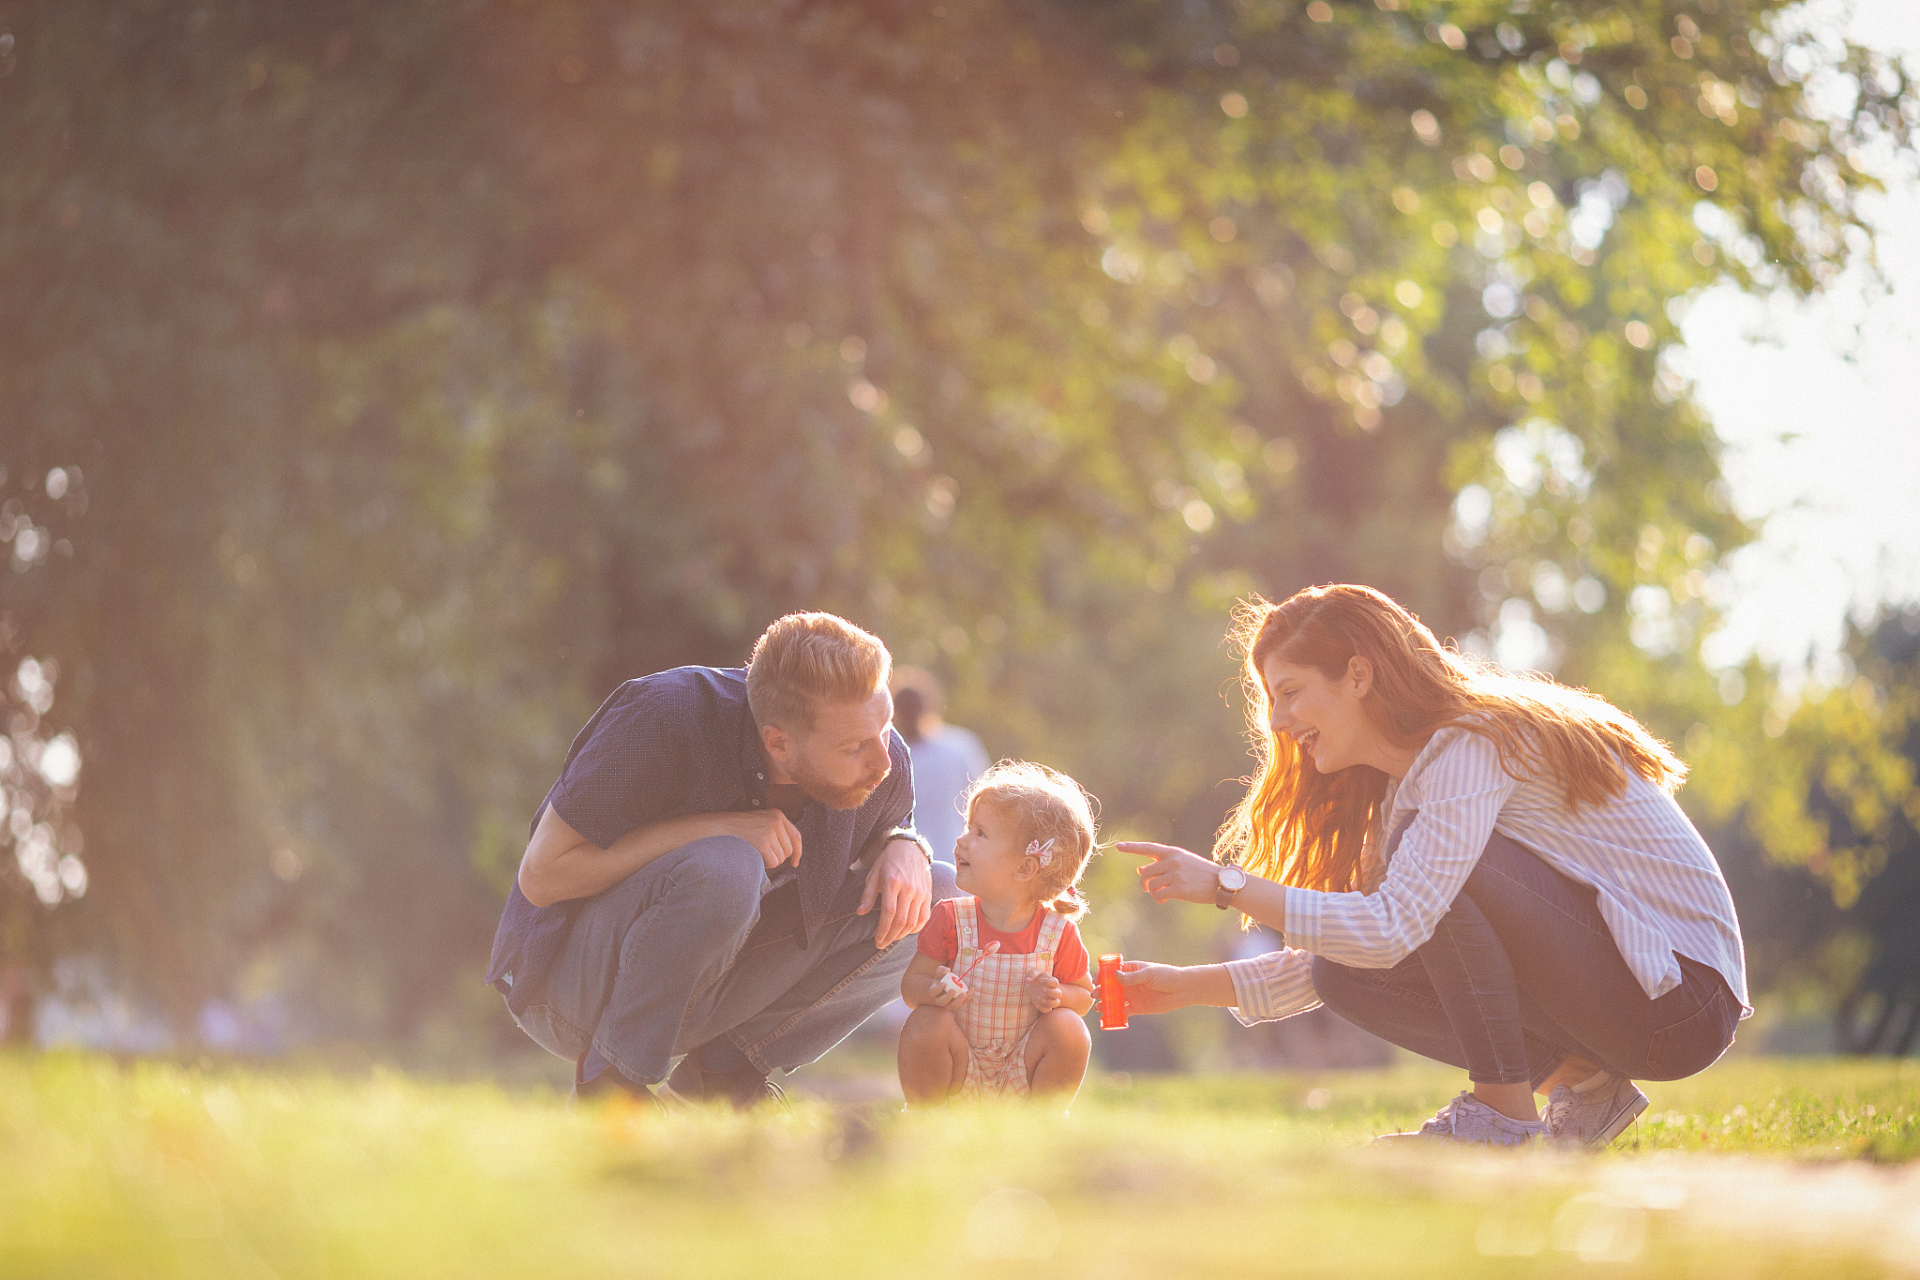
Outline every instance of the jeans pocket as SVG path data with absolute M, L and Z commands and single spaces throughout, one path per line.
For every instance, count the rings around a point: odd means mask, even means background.
M 1724 985 L 1717 982 L 1710 997 L 1696 1012 L 1654 1032 L 1648 1044 L 1646 1080 L 1672 1080 L 1686 1078 L 1703 1070 L 1717 1060 L 1733 1042 L 1738 1019 L 1738 1009 Z

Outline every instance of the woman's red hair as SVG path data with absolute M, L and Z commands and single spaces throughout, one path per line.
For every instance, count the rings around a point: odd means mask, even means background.
M 1598 697 L 1542 678 L 1515 677 L 1444 647 L 1417 618 L 1379 591 L 1352 584 L 1304 589 L 1277 606 L 1255 596 L 1237 606 L 1230 638 L 1243 656 L 1242 680 L 1257 770 L 1245 796 L 1215 837 L 1214 856 L 1290 886 L 1337 892 L 1360 890 L 1360 853 L 1385 797 L 1388 775 L 1363 765 L 1324 775 L 1307 763 L 1291 736 L 1273 734 L 1263 667 L 1276 655 L 1290 665 L 1310 667 L 1332 681 L 1345 675 L 1354 656 L 1367 658 L 1374 677 L 1364 707 L 1384 734 L 1398 745 L 1413 746 L 1443 727 L 1459 727 L 1493 741 L 1503 769 L 1515 779 L 1547 773 L 1559 783 L 1569 810 L 1621 796 L 1632 772 L 1671 793 L 1685 777 L 1685 765 L 1636 721 Z

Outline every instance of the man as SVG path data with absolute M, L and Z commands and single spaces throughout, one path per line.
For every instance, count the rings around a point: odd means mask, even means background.
M 915 667 L 896 668 L 893 679 L 895 727 L 907 744 L 911 757 L 915 786 L 916 824 L 939 862 L 953 863 L 955 844 L 966 828 L 959 803 L 974 780 L 988 769 L 990 762 L 980 739 L 970 730 L 942 722 L 944 695 L 938 680 L 930 673 Z
M 721 1098 L 742 1106 L 778 1093 L 768 1076 L 814 1061 L 895 995 L 933 901 L 954 894 L 951 868 L 938 868 L 912 825 L 913 790 L 907 749 L 891 727 L 890 656 L 880 640 L 834 615 L 804 612 L 779 619 L 759 638 L 746 669 L 685 667 L 630 681 L 612 695 L 576 737 L 558 780 L 541 806 L 496 938 L 488 976 L 523 1029 L 547 1050 L 574 1060 L 576 1096 L 659 1086 L 669 1098 Z

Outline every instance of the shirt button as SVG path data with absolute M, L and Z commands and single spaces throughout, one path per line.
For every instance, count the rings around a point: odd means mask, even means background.
M 764 780 L 766 775 L 762 772 L 756 772 L 755 777 L 757 779 Z
M 756 807 L 761 807 L 762 801 L 756 799 L 751 802 Z

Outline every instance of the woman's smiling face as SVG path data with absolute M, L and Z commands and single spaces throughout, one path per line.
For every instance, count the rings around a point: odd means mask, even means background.
M 1369 763 L 1381 736 L 1365 711 L 1364 700 L 1371 683 L 1369 670 L 1363 674 L 1351 670 L 1339 680 L 1330 680 L 1315 668 L 1290 664 L 1275 655 L 1261 669 L 1270 701 L 1270 727 L 1275 734 L 1290 734 L 1320 774 L 1333 773 L 1359 763 Z

